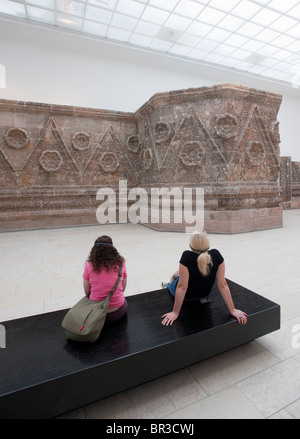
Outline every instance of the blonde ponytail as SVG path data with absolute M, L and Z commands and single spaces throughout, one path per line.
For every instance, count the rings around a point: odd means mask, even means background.
M 207 276 L 210 272 L 210 270 L 212 266 L 212 261 L 211 256 L 207 251 L 202 253 L 198 256 L 197 261 L 198 268 L 201 273 L 203 276 Z
M 190 246 L 191 250 L 197 253 L 200 253 L 197 259 L 197 263 L 199 271 L 203 276 L 207 276 L 210 272 L 212 265 L 212 260 L 211 256 L 208 252 L 210 245 L 208 236 L 206 232 L 195 232 L 191 235 L 190 242 Z

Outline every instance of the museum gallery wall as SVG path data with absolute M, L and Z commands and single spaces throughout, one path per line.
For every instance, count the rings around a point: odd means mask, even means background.
M 207 231 L 217 233 L 231 233 L 277 227 L 282 226 L 282 208 L 300 207 L 300 165 L 287 157 L 280 157 L 280 138 L 277 117 L 282 99 L 280 95 L 233 84 L 222 84 L 216 86 L 158 93 L 134 113 L 8 100 L 0 100 L 0 230 L 30 229 L 34 228 L 91 224 L 97 223 L 96 212 L 99 202 L 96 195 L 99 188 L 111 188 L 118 194 L 121 181 L 126 181 L 127 189 L 140 188 L 150 194 L 152 187 L 169 189 L 202 188 L 204 192 L 204 226 Z M 150 208 L 147 225 L 162 230 L 182 230 L 186 224 L 173 222 L 151 221 Z

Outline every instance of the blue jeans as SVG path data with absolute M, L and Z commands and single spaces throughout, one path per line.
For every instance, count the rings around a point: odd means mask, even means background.
M 168 286 L 167 287 L 172 296 L 175 297 L 175 294 L 179 278 L 179 275 L 175 275 L 172 282 L 168 284 Z
M 175 298 L 175 295 L 177 286 L 179 279 L 179 275 L 175 275 L 172 282 L 168 284 L 168 286 L 167 287 L 171 295 Z M 209 302 L 210 300 L 207 295 L 203 297 L 195 298 L 185 298 L 184 300 L 185 302 L 196 301 L 203 303 Z

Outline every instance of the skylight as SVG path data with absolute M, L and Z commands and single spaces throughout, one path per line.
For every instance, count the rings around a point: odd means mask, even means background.
M 170 55 L 201 62 L 218 64 L 224 67 L 238 69 L 268 78 L 282 81 L 299 88 L 300 56 L 300 0 L 295 0 L 0 0 L 0 19 L 18 20 L 30 24 L 37 23 L 41 26 L 51 26 L 55 29 L 64 28 L 65 32 L 75 31 L 96 39 L 117 41 L 121 44 L 161 52 L 166 56 Z

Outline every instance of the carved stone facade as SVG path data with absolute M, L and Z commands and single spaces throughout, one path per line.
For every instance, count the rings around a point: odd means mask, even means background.
M 291 160 L 291 157 L 281 157 L 280 170 L 280 183 L 282 190 L 282 202 L 281 204 L 284 209 L 295 209 L 300 208 L 300 162 L 295 162 Z
M 230 233 L 274 227 L 280 227 L 282 223 L 281 190 L 278 182 L 280 169 L 279 136 L 277 115 L 281 102 L 281 96 L 230 84 L 186 90 L 154 95 L 136 114 L 140 142 L 139 157 L 141 167 L 139 175 L 139 183 L 143 186 L 150 186 L 155 182 L 162 186 L 203 187 L 205 192 L 205 230 L 213 232 Z M 143 157 L 148 150 L 152 158 L 151 164 L 146 166 Z
M 168 92 L 155 95 L 135 113 L 126 113 L 82 108 L 0 100 L 0 230 L 6 230 L 96 223 L 96 210 L 99 203 L 96 199 L 98 189 L 108 187 L 117 190 L 120 180 L 126 180 L 128 188 L 141 187 L 149 193 L 152 187 L 175 188 L 204 188 L 205 198 L 205 229 L 210 232 L 231 233 L 282 226 L 282 196 L 279 182 L 280 168 L 278 113 L 282 96 L 231 84 L 217 86 Z M 149 218 L 148 225 L 159 229 L 178 230 L 183 229 L 184 225 L 155 223 Z
M 300 208 L 300 162 L 292 162 L 292 170 L 291 175 L 292 173 L 291 180 L 292 193 L 291 202 L 291 208 Z

